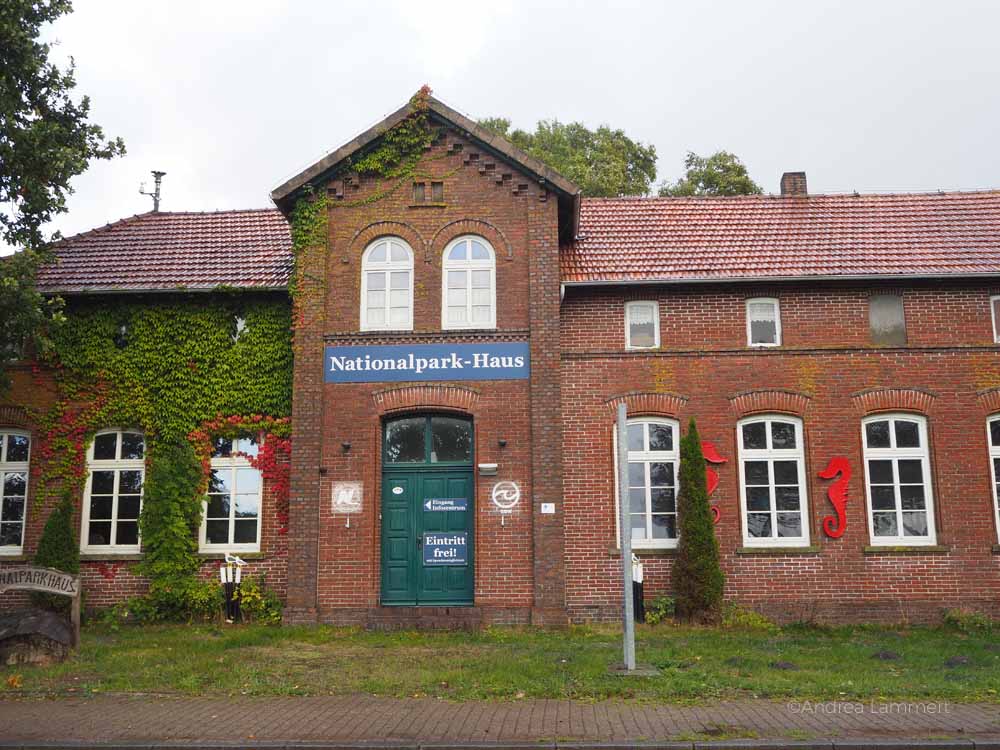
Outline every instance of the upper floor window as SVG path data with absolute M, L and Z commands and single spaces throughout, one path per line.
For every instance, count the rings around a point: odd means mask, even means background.
M 933 496 L 930 477 L 926 419 L 920 416 L 906 414 L 875 415 L 863 420 L 863 439 L 870 534 L 872 545 L 901 545 L 934 544 L 936 538 L 933 511 Z
M 809 545 L 809 532 L 807 516 L 802 421 L 785 415 L 746 418 L 738 423 L 737 435 L 740 463 L 740 481 L 744 542 L 745 546 L 774 546 Z
M 140 551 L 139 525 L 145 464 L 144 434 L 134 431 L 113 430 L 97 433 L 87 453 L 89 474 L 84 497 L 82 519 L 81 552 L 136 553 Z
M 652 301 L 636 301 L 626 303 L 625 308 L 626 349 L 646 349 L 659 347 L 660 343 L 658 304 Z
M 779 300 L 772 298 L 753 298 L 746 301 L 746 324 L 748 345 L 756 347 L 777 346 L 781 345 L 781 326 Z
M 1000 540 L 1000 416 L 994 416 L 988 422 L 987 431 L 993 489 L 993 502 L 996 520 L 997 535 Z
M 995 296 L 991 296 L 990 301 L 991 313 L 993 328 L 993 332 L 994 342 L 1000 343 L 1000 295 Z
M 871 294 L 869 301 L 869 315 L 871 339 L 873 344 L 889 346 L 906 346 L 907 339 L 902 295 L 897 294 L 879 294 Z
M 251 437 L 219 438 L 214 441 L 209 480 L 208 496 L 205 502 L 199 542 L 201 551 L 256 552 L 260 550 L 262 481 L 260 471 L 250 464 L 249 458 L 258 455 L 258 441 Z
M 22 551 L 25 519 L 30 453 L 30 436 L 24 432 L 0 429 L 0 554 L 18 554 Z
M 365 251 L 362 258 L 361 304 L 361 330 L 411 330 L 413 326 L 413 251 L 403 240 L 397 237 L 388 237 L 376 240 Z
M 628 514 L 632 544 L 635 548 L 672 547 L 677 545 L 678 532 L 676 499 L 677 491 L 677 467 L 679 459 L 678 426 L 674 420 L 646 419 L 631 419 L 627 424 L 628 456 Z
M 495 254 L 492 247 L 483 238 L 476 236 L 466 236 L 455 240 L 445 249 L 443 265 L 442 314 L 442 328 L 447 329 L 478 328 L 496 328 Z

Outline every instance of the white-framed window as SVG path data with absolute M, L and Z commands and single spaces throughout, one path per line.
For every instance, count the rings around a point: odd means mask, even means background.
M 862 420 L 862 431 L 870 537 L 872 545 L 934 545 L 936 540 L 926 418 L 910 414 L 879 414 Z
M 26 432 L 10 429 L 0 428 L 0 555 L 20 554 L 23 549 L 24 525 L 26 513 L 30 455 L 30 435 Z
M 774 298 L 752 298 L 746 300 L 746 319 L 747 341 L 749 346 L 758 347 L 779 346 L 781 342 L 781 330 L 780 307 L 778 299 Z
M 405 241 L 395 236 L 379 238 L 367 247 L 362 257 L 360 330 L 413 330 L 413 272 L 414 260 L 413 251 Z
M 803 427 L 801 419 L 782 415 L 759 415 L 740 420 L 737 424 L 737 442 L 740 464 L 740 494 L 744 545 L 769 547 L 780 546 L 808 546 L 810 536 L 807 509 L 807 493 L 804 457 Z
M 625 303 L 625 325 L 626 349 L 648 349 L 660 347 L 660 332 L 658 308 L 658 303 L 654 301 L 633 301 Z
M 203 506 L 203 516 L 199 540 L 199 550 L 206 552 L 256 552 L 260 550 L 262 490 L 262 479 L 260 471 L 252 466 L 247 457 L 257 456 L 259 445 L 254 437 L 218 438 L 214 441 L 207 499 Z
M 496 267 L 494 250 L 484 238 L 477 236 L 463 236 L 451 242 L 444 252 L 442 270 L 442 329 L 496 328 Z
M 677 506 L 679 447 L 679 427 L 677 421 L 655 418 L 629 419 L 627 426 L 628 448 L 628 515 L 633 548 L 668 548 L 677 546 L 678 532 Z M 617 465 L 617 432 L 613 441 L 615 452 L 615 512 L 617 539 L 621 539 Z
M 993 503 L 997 534 L 1000 541 L 1000 415 L 994 415 L 987 422 L 987 434 L 993 491 Z
M 114 429 L 97 433 L 88 449 L 88 476 L 84 498 L 82 516 L 81 551 L 85 553 L 103 553 L 120 554 L 140 552 L 139 519 L 141 510 L 145 463 L 144 435 L 139 431 Z
M 1000 343 L 1000 295 L 995 295 L 990 297 L 990 303 L 993 333 L 993 338 L 995 343 Z

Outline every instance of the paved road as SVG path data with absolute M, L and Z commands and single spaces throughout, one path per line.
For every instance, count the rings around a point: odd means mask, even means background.
M 367 696 L 260 698 L 207 698 L 103 695 L 68 699 L 21 699 L 0 701 L 0 747 L 43 741 L 75 741 L 84 743 L 199 742 L 234 742 L 249 745 L 267 742 L 346 742 L 395 740 L 404 743 L 431 742 L 644 742 L 699 739 L 744 737 L 825 740 L 866 737 L 994 739 L 996 745 L 979 744 L 1000 748 L 1000 706 L 988 704 L 792 704 L 764 701 L 725 702 L 695 706 L 629 703 L 609 701 L 589 703 L 552 700 L 454 703 L 435 699 L 395 699 Z

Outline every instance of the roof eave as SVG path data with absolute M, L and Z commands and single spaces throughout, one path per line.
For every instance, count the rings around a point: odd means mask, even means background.
M 707 284 L 776 283 L 823 281 L 859 281 L 954 280 L 986 278 L 1000 278 L 1000 271 L 975 273 L 877 274 L 835 274 L 813 275 L 708 277 L 677 277 L 638 279 L 604 279 L 577 281 L 561 281 L 565 287 L 632 286 Z
M 112 295 L 153 294 L 194 294 L 221 293 L 233 291 L 246 292 L 264 292 L 268 293 L 279 292 L 288 293 L 288 285 L 261 285 L 247 286 L 235 284 L 219 284 L 209 287 L 190 286 L 137 288 L 105 288 L 89 287 L 85 288 L 55 287 L 39 288 L 38 292 L 44 296 L 89 296 Z

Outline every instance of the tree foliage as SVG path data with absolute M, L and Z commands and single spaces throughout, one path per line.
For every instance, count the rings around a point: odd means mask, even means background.
M 70 180 L 85 171 L 91 159 L 109 159 L 125 153 L 122 139 L 106 139 L 101 128 L 89 121 L 89 99 L 85 96 L 75 102 L 73 95 L 76 84 L 72 59 L 64 70 L 49 60 L 51 45 L 37 41 L 42 26 L 71 11 L 71 0 L 4 0 L 0 5 L 0 241 L 21 251 L 0 261 L 0 365 L 18 356 L 25 341 L 44 347 L 49 326 L 60 321 L 59 302 L 46 300 L 35 291 L 36 270 L 47 258 L 44 225 L 56 215 L 66 211 L 66 198 L 72 191 Z
M 593 131 L 579 122 L 563 123 L 558 120 L 545 120 L 538 122 L 534 132 L 511 128 L 510 119 L 496 117 L 479 120 L 481 126 L 506 138 L 514 145 L 543 162 L 580 187 L 584 196 L 597 197 L 613 197 L 627 195 L 648 195 L 656 175 L 656 151 L 654 146 L 632 140 L 621 130 L 615 130 L 604 124 Z
M 680 444 L 680 460 L 678 508 L 680 519 L 678 550 L 672 574 L 676 605 L 676 615 L 679 620 L 706 623 L 716 623 L 721 619 L 724 578 L 721 568 L 718 542 L 715 535 L 706 484 L 706 466 L 700 438 L 693 418 Z
M 708 157 L 702 157 L 692 152 L 688 152 L 685 161 L 686 174 L 672 184 L 662 184 L 659 190 L 659 196 L 727 196 L 760 194 L 764 191 L 750 177 L 745 166 L 736 155 L 725 151 L 719 151 Z

